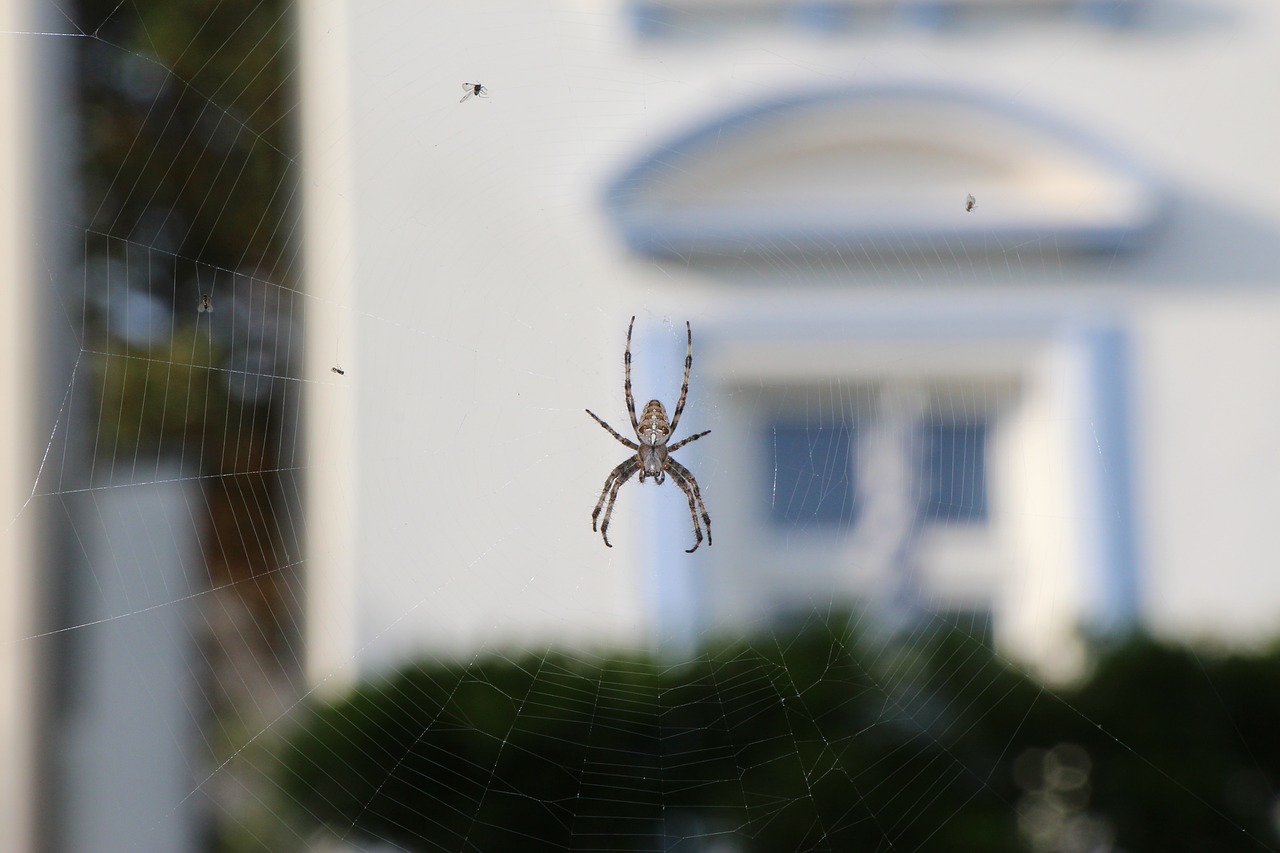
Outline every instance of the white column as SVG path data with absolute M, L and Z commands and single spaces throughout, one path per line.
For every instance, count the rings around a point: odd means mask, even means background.
M 883 388 L 878 398 L 875 415 L 859 439 L 857 458 L 864 461 L 858 476 L 862 509 L 859 524 L 859 553 L 867 555 L 859 570 L 869 572 L 866 586 L 873 609 L 879 618 L 877 627 L 889 631 L 908 626 L 913 610 L 919 603 L 919 584 L 916 548 L 919 533 L 919 428 L 927 404 L 923 391 L 910 384 L 892 383 Z
M 118 482 L 73 501 L 90 563 L 82 586 L 73 591 L 77 611 L 88 624 L 74 630 L 74 685 L 63 738 L 57 743 L 67 812 L 59 816 L 62 849 L 74 853 L 115 850 L 199 851 L 201 807 L 208 801 L 198 789 L 209 769 L 194 760 L 193 745 L 202 744 L 199 728 L 209 710 L 198 684 L 202 671 L 197 626 L 202 624 L 197 597 L 205 577 L 190 507 L 202 505 L 200 480 L 184 479 L 176 463 L 162 464 L 153 483 Z
M 6 476 L 0 482 L 0 756 L 0 850 L 30 851 L 35 845 L 36 770 L 37 729 L 36 722 L 38 643 L 27 641 L 39 623 L 35 511 L 27 503 L 36 472 L 34 416 L 36 412 L 35 329 L 36 306 L 35 243 L 30 232 L 38 220 L 32 168 L 36 129 L 34 106 L 37 91 L 33 61 L 40 42 L 36 37 L 12 34 L 33 29 L 35 17 L 32 0 L 14 0 L 0 4 L 0 289 L 5 307 L 0 312 L 0 363 L 24 368 L 0 370 L 0 472 Z
M 353 244 L 349 186 L 352 130 L 348 89 L 350 53 L 345 3 L 340 0 L 311 0 L 296 7 L 301 75 L 301 131 L 306 311 L 303 410 L 306 458 L 305 531 L 306 666 L 308 682 L 322 693 L 339 691 L 354 679 L 359 593 L 355 576 L 355 537 L 360 507 L 353 461 L 356 457 L 356 408 L 361 379 L 354 325 Z M 335 358 L 342 360 L 343 376 L 332 372 Z

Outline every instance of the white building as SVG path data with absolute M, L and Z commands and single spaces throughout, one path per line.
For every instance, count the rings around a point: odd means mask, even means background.
M 1277 122 L 1252 105 L 1272 78 L 1277 12 L 1266 2 L 1221 3 L 1201 14 L 1160 4 L 954 2 L 804 6 L 683 2 L 525 8 L 475 4 L 462 21 L 445 11 L 382 16 L 331 14 L 311 45 L 331 79 L 313 93 L 310 145 L 330 158 L 313 171 L 311 269 L 334 303 L 355 388 L 313 394 L 310 424 L 327 457 L 353 460 L 346 482 L 316 477 L 311 519 L 333 520 L 349 546 L 313 562 L 313 631 L 344 638 L 312 666 L 325 677 L 353 655 L 372 663 L 415 647 L 460 651 L 495 642 L 696 642 L 710 631 L 758 630 L 795 612 L 847 604 L 989 622 L 1000 651 L 1050 676 L 1078 671 L 1080 632 L 1141 624 L 1162 633 L 1246 642 L 1271 635 L 1280 611 L 1280 580 L 1262 570 L 1278 542 L 1263 508 L 1276 505 L 1275 453 L 1262 427 L 1280 412 L 1267 389 L 1280 351 L 1280 304 L 1271 289 L 1280 201 L 1271 190 Z M 715 544 L 684 558 L 692 536 L 686 502 L 676 489 L 623 488 L 609 552 L 585 528 L 596 485 L 625 452 L 579 412 L 585 404 L 616 426 L 625 423 L 618 378 L 625 323 L 635 313 L 636 398 L 675 403 L 685 318 L 694 322 L 693 388 L 682 428 L 715 432 L 681 453 L 698 477 L 714 520 Z M 492 96 L 457 106 L 444 96 L 460 79 L 482 79 Z M 424 525 L 431 540 L 431 571 L 408 568 Z M 382 489 L 393 468 L 411 484 L 448 483 L 439 490 Z M 458 26 L 482 33 L 520 30 L 521 40 L 454 37 Z M 422 318 L 398 331 L 389 318 Z

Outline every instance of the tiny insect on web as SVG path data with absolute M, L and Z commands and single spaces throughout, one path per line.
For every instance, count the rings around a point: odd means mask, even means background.
M 488 97 L 488 90 L 484 85 L 478 82 L 465 82 L 461 85 L 466 92 L 460 99 L 459 103 L 464 102 L 473 96 L 480 97 Z
M 971 212 L 975 209 L 976 205 L 976 198 L 971 194 L 967 194 L 966 199 L 965 208 L 966 212 Z
M 709 434 L 710 430 L 694 434 L 671 445 L 667 445 L 677 426 L 686 402 L 692 363 L 692 338 L 690 324 L 686 322 L 687 348 L 681 392 L 669 425 L 663 404 L 654 398 L 646 404 L 641 415 L 637 418 L 631 384 L 631 339 L 635 316 L 629 325 L 624 360 L 624 394 L 631 426 L 639 443 L 627 439 L 588 409 L 587 413 L 621 443 L 637 452 L 614 468 L 607 477 L 592 515 L 593 531 L 597 530 L 597 521 L 603 509 L 604 517 L 598 528 L 607 547 L 612 547 L 607 537 L 607 530 L 619 491 L 638 471 L 640 482 L 652 476 L 657 484 L 663 484 L 667 473 L 687 496 L 696 543 L 686 553 L 696 551 L 703 539 L 702 527 L 699 523 L 699 510 L 706 529 L 707 545 L 712 545 L 710 518 L 694 475 L 669 455 L 679 448 Z
M 198 313 L 212 312 L 213 310 L 211 296 L 207 294 L 202 294 L 200 300 L 198 307 Z

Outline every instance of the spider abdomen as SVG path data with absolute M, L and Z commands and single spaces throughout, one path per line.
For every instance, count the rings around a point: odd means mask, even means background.
M 670 426 L 664 406 L 657 400 L 651 400 L 645 406 L 639 419 L 638 431 L 640 439 L 647 444 L 664 444 L 670 436 Z

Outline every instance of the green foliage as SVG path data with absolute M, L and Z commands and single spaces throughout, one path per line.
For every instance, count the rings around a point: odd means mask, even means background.
M 93 260 L 82 286 L 91 304 L 121 304 L 126 287 L 174 310 L 173 339 L 146 349 L 106 341 L 96 363 L 101 398 L 97 450 L 124 459 L 159 448 L 179 448 L 186 458 L 209 459 L 189 439 L 219 447 L 249 433 L 260 444 L 279 444 L 256 434 L 274 425 L 254 422 L 255 413 L 228 403 L 227 347 L 246 349 L 247 324 L 223 325 L 222 352 L 212 342 L 213 318 L 194 331 L 200 294 L 214 293 L 221 319 L 231 313 L 237 276 L 240 281 L 238 298 L 261 318 L 273 303 L 246 283 L 256 278 L 272 296 L 296 289 L 296 162 L 291 134 L 297 94 L 292 85 L 292 5 L 282 0 L 81 0 L 66 11 L 80 30 L 99 37 L 77 41 L 82 150 L 81 166 L 86 260 Z M 228 458 L 244 457 L 244 447 L 226 450 Z M 233 437 L 223 435 L 234 416 Z M 126 271 L 113 281 L 109 271 Z
M 984 755 L 971 730 L 993 712 L 1014 720 L 1036 690 L 965 639 L 942 635 L 915 647 L 912 663 L 861 645 L 843 620 L 812 624 L 791 637 L 723 646 L 681 666 L 665 667 L 637 656 L 586 660 L 563 655 L 492 658 L 467 664 L 421 664 L 308 713 L 282 755 L 282 784 L 302 823 L 394 842 L 410 849 L 654 849 L 667 840 L 731 835 L 742 849 L 913 849 L 995 851 L 1017 849 L 1008 775 L 993 776 L 997 755 Z
M 1120 830 L 1119 841 L 1128 851 L 1188 850 L 1195 851 L 1274 849 L 1280 841 L 1276 822 L 1280 807 L 1280 654 L 1273 652 L 1257 656 L 1200 654 L 1186 648 L 1161 645 L 1145 638 L 1137 638 L 1104 657 L 1092 678 L 1071 699 L 1076 711 L 1097 725 L 1081 726 L 1075 740 L 1087 749 L 1093 760 L 1094 799 Z
M 289 84 L 294 58 L 289 43 L 295 27 L 290 3 L 277 0 L 134 0 L 122 12 L 119 0 L 79 0 L 78 26 L 103 38 L 87 41 L 82 61 L 80 94 L 83 106 L 86 189 L 85 208 L 92 216 L 89 227 L 99 233 L 152 245 L 151 223 L 161 211 L 171 231 L 176 254 L 226 269 L 282 267 L 270 279 L 279 280 L 290 266 L 288 241 L 292 238 L 294 165 L 291 117 L 297 95 Z
M 131 347 L 111 341 L 108 351 L 99 356 L 97 363 L 102 402 L 97 437 L 100 450 L 133 461 L 140 452 L 157 450 L 163 446 L 192 447 L 191 455 L 198 455 L 209 421 L 219 428 L 227 416 L 228 400 L 225 380 L 220 372 L 213 369 L 222 355 L 221 351 L 191 327 L 181 327 L 169 340 L 150 348 Z
M 1103 655 L 1091 679 L 1073 690 L 1053 692 L 1006 668 L 979 642 L 960 631 L 919 632 L 900 645 L 873 646 L 857 639 L 847 619 L 818 620 L 797 631 L 719 647 L 682 666 L 666 667 L 641 657 L 593 658 L 536 654 L 451 664 L 419 664 L 306 713 L 281 755 L 282 783 L 299 824 L 354 837 L 383 838 L 410 850 L 512 849 L 695 850 L 724 835 L 740 850 L 843 850 L 1002 851 L 1073 848 L 1028 847 L 1028 832 L 1052 833 L 1053 826 L 1032 827 L 1029 806 L 1059 797 L 1060 814 L 1091 826 L 1126 851 L 1265 849 L 1278 843 L 1271 817 L 1280 758 L 1280 656 L 1208 658 L 1138 638 Z M 1015 779 L 1015 764 L 1064 744 L 1086 759 L 1073 788 L 1059 795 Z

